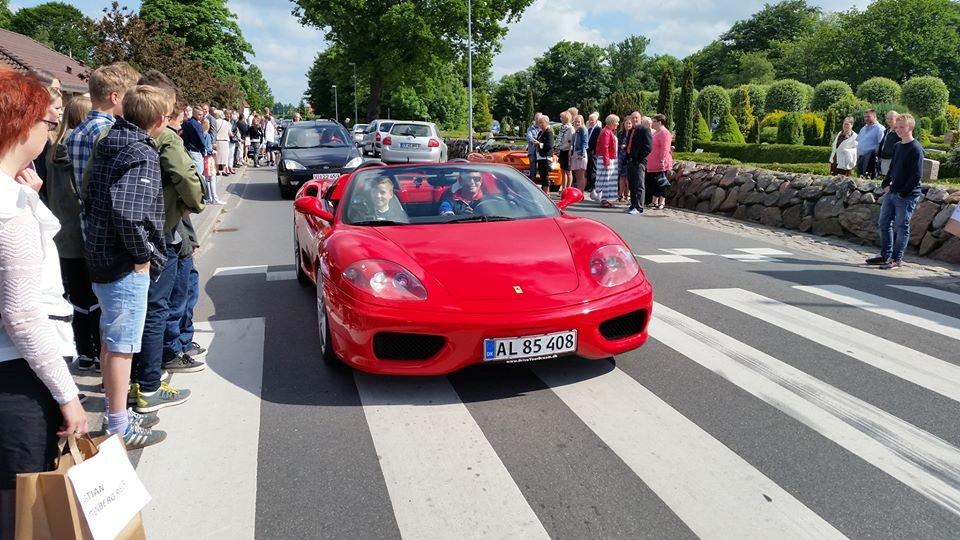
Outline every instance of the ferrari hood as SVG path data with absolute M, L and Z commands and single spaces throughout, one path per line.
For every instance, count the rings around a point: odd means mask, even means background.
M 570 249 L 560 228 L 553 219 L 532 219 L 503 222 L 448 224 L 438 224 L 427 227 L 409 226 L 377 228 L 378 232 L 409 254 L 425 270 L 427 283 L 436 282 L 454 297 L 465 299 L 491 299 L 498 298 L 518 300 L 530 295 L 543 296 L 567 293 L 578 288 L 578 279 Z

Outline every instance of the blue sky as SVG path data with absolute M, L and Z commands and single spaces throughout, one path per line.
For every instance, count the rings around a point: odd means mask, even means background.
M 513 24 L 494 63 L 494 78 L 528 67 L 536 57 L 560 40 L 584 41 L 604 45 L 617 41 L 631 34 L 643 34 L 652 40 L 649 51 L 683 57 L 713 40 L 736 20 L 746 18 L 763 7 L 763 0 L 720 1 L 713 0 L 535 0 L 519 21 Z M 228 0 L 228 6 L 237 16 L 243 34 L 254 47 L 256 56 L 251 60 L 261 68 L 277 99 L 284 102 L 297 102 L 306 88 L 306 72 L 318 52 L 326 46 L 321 33 L 315 29 L 302 27 L 291 14 L 293 3 L 285 0 Z M 807 0 L 827 11 L 845 10 L 855 6 L 862 9 L 869 3 L 865 0 Z M 72 0 L 69 2 L 91 17 L 98 18 L 110 0 Z M 10 0 L 12 9 L 40 4 L 44 0 Z M 136 8 L 140 2 L 135 0 L 121 3 Z

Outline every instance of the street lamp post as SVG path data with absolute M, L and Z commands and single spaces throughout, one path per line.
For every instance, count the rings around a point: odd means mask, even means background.
M 473 152 L 473 110 L 472 65 L 472 1 L 468 0 L 468 53 L 468 146 L 469 152 Z
M 336 85 L 332 85 L 331 87 L 334 92 L 335 102 L 335 119 L 338 123 L 339 121 L 338 102 L 337 91 L 337 87 Z
M 355 111 L 354 118 L 354 122 L 355 124 L 359 122 L 358 110 L 357 91 L 357 81 L 356 62 L 350 62 L 350 64 L 353 68 L 354 95 L 354 107 Z

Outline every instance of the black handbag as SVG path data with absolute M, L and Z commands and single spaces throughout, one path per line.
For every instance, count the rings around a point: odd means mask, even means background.
M 659 189 L 664 189 L 668 188 L 671 184 L 665 172 L 661 172 L 657 179 L 657 184 Z

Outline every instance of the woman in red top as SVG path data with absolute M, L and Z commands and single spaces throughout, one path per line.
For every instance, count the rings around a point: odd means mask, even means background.
M 619 171 L 617 157 L 618 144 L 616 132 L 620 120 L 617 115 L 611 114 L 606 119 L 604 128 L 599 135 L 596 150 L 596 184 L 595 189 L 600 195 L 601 205 L 606 208 L 612 207 L 618 188 L 618 177 Z
M 656 114 L 652 120 L 652 128 L 654 132 L 652 140 L 652 149 L 647 158 L 646 169 L 649 184 L 648 188 L 653 196 L 651 207 L 660 209 L 664 209 L 666 187 L 661 187 L 660 178 L 666 176 L 672 169 L 673 164 L 671 147 L 672 141 L 672 135 L 665 125 L 666 117 L 662 114 Z

